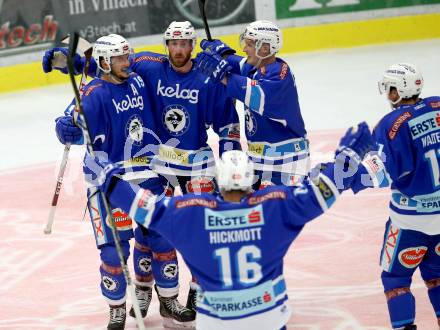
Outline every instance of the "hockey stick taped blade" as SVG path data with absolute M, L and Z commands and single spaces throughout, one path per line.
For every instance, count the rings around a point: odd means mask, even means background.
M 81 37 L 78 38 L 78 43 L 76 52 L 81 55 L 86 55 L 86 53 L 92 49 L 92 44 L 90 43 L 86 40 Z M 70 37 L 68 36 L 63 39 L 60 41 L 64 44 L 68 45 L 70 41 Z

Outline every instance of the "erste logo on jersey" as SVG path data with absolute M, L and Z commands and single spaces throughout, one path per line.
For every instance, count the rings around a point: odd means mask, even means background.
M 205 230 L 223 230 L 261 226 L 265 224 L 264 219 L 263 210 L 261 204 L 251 208 L 225 211 L 216 211 L 208 209 L 205 209 Z
M 190 103 L 194 104 L 198 103 L 198 99 L 199 91 L 198 89 L 180 89 L 180 84 L 176 84 L 175 87 L 171 86 L 164 86 L 163 87 L 162 82 L 159 78 L 157 86 L 157 95 L 159 95 L 165 97 L 170 97 L 172 98 L 188 100 Z
M 247 133 L 249 136 L 253 136 L 256 132 L 257 128 L 257 123 L 255 118 L 251 111 L 246 107 L 245 112 L 245 124 L 247 132 Z
M 143 138 L 143 123 L 140 117 L 136 115 L 134 115 L 127 121 L 126 128 L 126 137 L 127 137 L 131 140 L 134 145 L 141 145 Z
M 424 135 L 440 130 L 440 113 L 437 111 L 433 111 L 413 119 L 409 121 L 409 125 L 411 133 L 413 140 Z
M 178 136 L 184 134 L 188 130 L 190 123 L 190 119 L 189 115 L 187 111 L 184 106 L 178 105 L 169 105 L 164 109 L 163 114 L 163 122 L 164 126 L 170 134 L 174 136 Z
M 132 90 L 133 94 L 133 96 L 126 94 L 124 99 L 117 101 L 116 100 L 112 98 L 112 101 L 117 113 L 118 114 L 122 112 L 127 111 L 131 109 L 136 109 L 143 110 L 144 108 L 144 102 L 143 98 L 139 93 L 134 85 L 135 84 L 130 83 L 130 86 Z

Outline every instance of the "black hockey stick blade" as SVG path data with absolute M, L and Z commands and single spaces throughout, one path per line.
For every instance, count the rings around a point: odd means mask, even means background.
M 205 32 L 208 40 L 211 41 L 212 41 L 212 39 L 209 27 L 207 20 L 205 6 L 206 0 L 198 0 L 199 9 L 201 14 L 204 25 Z
M 75 31 L 70 34 L 67 61 L 67 66 L 72 86 L 74 91 L 76 102 L 76 103 L 79 107 L 79 108 L 81 112 L 81 103 L 80 94 L 75 79 L 74 59 L 78 45 L 79 36 L 78 32 Z
M 73 31 L 69 36 L 69 51 L 68 55 L 71 59 L 72 58 L 75 56 L 78 45 L 79 37 L 79 35 L 77 31 Z

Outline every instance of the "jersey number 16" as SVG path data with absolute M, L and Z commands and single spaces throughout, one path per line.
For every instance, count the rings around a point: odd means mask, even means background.
M 261 257 L 261 251 L 256 245 L 247 245 L 242 247 L 231 257 L 230 248 L 226 247 L 217 249 L 214 252 L 214 256 L 219 262 L 220 274 L 222 278 L 223 285 L 225 288 L 232 287 L 233 283 L 233 273 L 238 275 L 238 280 L 242 286 L 248 286 L 257 283 L 262 277 L 261 265 L 257 262 Z

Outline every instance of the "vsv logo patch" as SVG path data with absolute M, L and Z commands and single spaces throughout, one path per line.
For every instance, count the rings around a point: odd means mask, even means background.
M 176 84 L 175 87 L 169 86 L 164 86 L 161 84 L 161 80 L 159 78 L 157 88 L 157 95 L 159 95 L 165 97 L 174 97 L 178 99 L 182 99 L 189 100 L 190 103 L 194 104 L 198 103 L 198 100 L 199 90 L 195 89 L 180 89 L 180 84 Z

